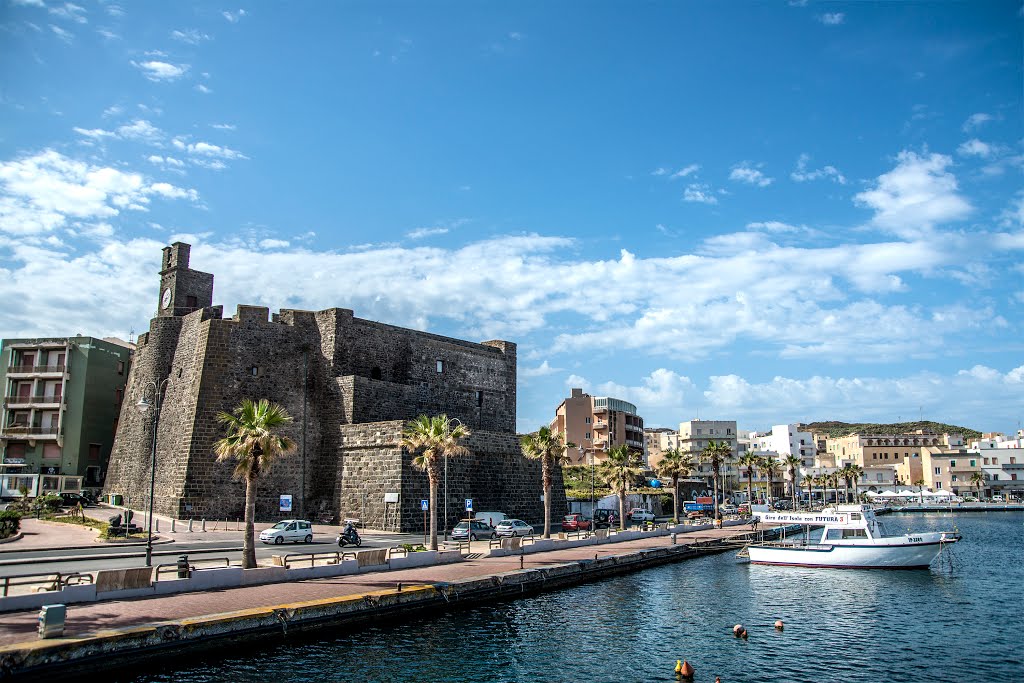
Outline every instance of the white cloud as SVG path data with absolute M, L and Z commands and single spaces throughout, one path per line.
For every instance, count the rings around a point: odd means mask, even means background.
M 11 0 L 11 4 L 18 6 L 26 6 L 42 8 L 46 6 L 42 0 Z
M 994 120 L 994 117 L 986 113 L 974 113 L 964 123 L 962 127 L 965 132 L 970 132 L 980 127 L 986 123 Z
M 733 167 L 729 177 L 732 180 L 754 185 L 761 187 L 766 187 L 772 183 L 774 179 L 764 175 L 763 172 L 753 167 L 747 162 L 743 162 Z
M 187 29 L 185 30 L 175 30 L 170 33 L 170 37 L 175 40 L 189 44 L 195 45 L 205 41 L 211 40 L 211 36 L 196 29 Z
M 764 222 L 751 222 L 746 225 L 746 229 L 775 233 L 787 233 L 804 232 L 808 228 L 801 226 L 795 226 L 779 221 L 766 221 Z
M 696 387 L 690 379 L 666 368 L 658 368 L 642 379 L 640 386 L 631 386 L 609 381 L 599 385 L 595 391 L 595 395 L 605 395 L 625 400 L 635 404 L 642 416 L 644 410 L 680 411 L 686 403 L 694 404 L 696 400 L 690 398 L 691 394 L 696 394 Z
M 150 155 L 147 159 L 149 162 L 160 166 L 182 168 L 185 166 L 184 162 L 178 159 L 168 156 L 165 157 L 157 155 Z
M 903 151 L 897 157 L 898 164 L 893 170 L 878 177 L 876 188 L 859 193 L 855 197 L 856 202 L 875 211 L 872 221 L 874 225 L 905 238 L 918 238 L 931 232 L 936 225 L 964 219 L 974 208 L 959 195 L 956 178 L 945 169 L 953 163 L 950 157 L 934 153 L 926 156 L 920 156 L 913 152 Z
M 148 80 L 155 82 L 176 80 L 183 76 L 189 69 L 189 65 L 177 65 L 160 61 L 150 61 L 139 63 L 131 60 L 132 65 L 139 69 Z
M 994 151 L 992 146 L 975 138 L 962 143 L 957 149 L 958 153 L 964 156 L 976 156 L 986 158 L 992 155 Z
M 163 131 L 146 120 L 142 119 L 137 119 L 128 124 L 124 124 L 113 131 L 101 129 L 86 129 L 74 126 L 73 130 L 80 135 L 97 140 L 107 138 L 131 140 L 154 144 L 163 139 L 164 135 Z
M 249 159 L 245 155 L 235 150 L 205 142 L 188 143 L 183 139 L 179 137 L 172 140 L 172 144 L 175 148 L 196 156 L 230 160 L 237 159 Z
M 686 177 L 697 172 L 701 168 L 699 164 L 691 164 L 677 171 L 670 176 L 671 179 L 685 178 Z
M 290 245 L 289 241 L 269 238 L 260 241 L 259 245 L 261 249 L 281 249 L 289 247 Z
M 546 376 L 563 371 L 559 368 L 551 367 L 548 361 L 544 360 L 537 368 L 520 368 L 518 371 L 518 376 L 528 378 Z
M 791 173 L 791 177 L 794 181 L 803 182 L 825 178 L 829 178 L 838 183 L 844 185 L 846 184 L 846 180 L 840 171 L 831 165 L 827 165 L 820 169 L 809 171 L 807 169 L 807 163 L 810 159 L 809 155 L 805 154 L 801 154 L 798 160 L 796 170 Z
M 124 107 L 117 105 L 113 105 L 104 110 L 103 115 L 102 113 L 103 118 L 109 118 L 119 116 L 124 113 Z
M 825 13 L 818 16 L 818 20 L 823 24 L 829 26 L 835 26 L 844 23 L 845 17 L 844 13 L 840 12 L 836 12 L 834 13 Z
M 196 90 L 204 94 L 210 94 L 214 91 L 203 84 L 197 84 L 195 87 Z
M 708 184 L 694 183 L 687 186 L 683 195 L 683 201 L 710 204 L 718 204 L 718 199 L 711 191 Z
M 63 41 L 68 44 L 72 43 L 74 37 L 72 33 L 56 25 L 50 24 L 49 27 L 54 34 Z
M 439 227 L 427 228 L 421 228 L 415 229 L 407 233 L 407 237 L 414 240 L 421 239 L 432 236 L 445 234 L 449 232 L 449 228 L 445 227 Z
M 47 233 L 83 221 L 105 221 L 127 210 L 145 210 L 152 194 L 169 199 L 199 199 L 196 190 L 185 190 L 166 183 L 151 183 L 144 175 L 95 165 L 73 159 L 53 150 L 46 150 L 17 160 L 0 163 L 0 233 L 27 235 Z
M 244 9 L 240 9 L 236 11 L 238 12 L 224 11 L 222 12 L 222 16 L 231 23 L 237 23 L 247 14 Z
M 210 124 L 210 127 L 221 130 L 229 130 L 231 131 L 236 130 L 236 126 L 233 124 Z
M 51 7 L 47 10 L 50 14 L 64 20 L 67 20 L 82 24 L 88 23 L 85 16 L 86 10 L 82 7 L 69 2 L 66 2 L 61 5 Z

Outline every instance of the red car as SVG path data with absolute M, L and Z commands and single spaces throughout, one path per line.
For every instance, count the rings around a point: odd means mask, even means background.
M 579 513 L 572 513 L 563 517 L 561 525 L 563 531 L 586 531 L 592 529 L 592 521 Z

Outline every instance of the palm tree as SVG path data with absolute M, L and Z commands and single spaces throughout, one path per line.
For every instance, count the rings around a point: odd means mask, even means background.
M 919 479 L 915 481 L 914 480 L 913 484 L 919 487 L 920 501 L 923 507 L 923 488 L 926 483 L 924 479 Z
M 542 467 L 542 483 L 544 498 L 544 529 L 543 538 L 550 538 L 550 527 L 551 511 L 550 507 L 552 480 L 552 467 L 567 462 L 566 452 L 568 448 L 575 448 L 575 444 L 564 442 L 564 435 L 559 432 L 552 432 L 549 427 L 543 426 L 534 434 L 529 434 L 521 437 L 521 446 L 523 454 L 530 459 L 540 459 Z
M 408 423 L 402 434 L 401 447 L 412 453 L 416 454 L 412 462 L 413 466 L 427 472 L 429 487 L 429 515 L 430 549 L 437 550 L 437 486 L 442 474 L 442 463 L 446 456 L 470 455 L 470 451 L 458 442 L 470 436 L 470 430 L 459 422 L 442 414 L 434 417 L 421 415 Z
M 754 469 L 759 466 L 761 460 L 760 457 L 749 451 L 739 458 L 738 463 L 747 479 L 747 497 L 748 505 L 753 505 L 752 490 L 752 481 Z
M 814 477 L 814 484 L 822 489 L 822 505 L 824 506 L 827 501 L 827 486 L 829 482 L 829 478 L 827 474 L 823 473 Z
M 812 475 L 804 476 L 804 479 L 808 486 L 808 501 L 807 508 L 811 510 L 813 499 L 813 485 L 815 482 L 816 477 Z
M 296 450 L 296 443 L 288 437 L 279 435 L 277 431 L 293 420 L 283 407 L 266 399 L 255 402 L 250 399 L 243 399 L 233 413 L 222 412 L 217 415 L 217 420 L 226 426 L 226 435 L 214 444 L 217 461 L 237 460 L 233 475 L 236 480 L 241 479 L 245 481 L 245 533 L 243 541 L 242 568 L 256 568 L 254 525 L 256 499 L 259 479 L 269 472 L 275 460 Z
M 802 463 L 801 459 L 793 454 L 788 454 L 782 463 L 787 466 L 790 477 L 793 508 L 795 511 L 797 507 L 796 501 L 798 484 L 797 477 L 799 472 L 799 468 Z
M 625 493 L 628 483 L 634 481 L 641 471 L 641 462 L 638 454 L 624 444 L 612 447 L 607 453 L 606 460 L 598 465 L 598 474 L 618 496 L 620 512 L 619 520 L 621 530 L 625 530 Z
M 841 477 L 838 470 L 827 475 L 826 476 L 827 482 L 836 492 L 837 504 L 838 502 L 838 484 Z
M 721 442 L 709 441 L 708 444 L 701 453 L 701 460 L 711 463 L 713 483 L 713 517 L 716 522 L 721 520 L 718 498 L 718 488 L 720 469 L 722 464 L 731 454 L 731 449 L 726 442 Z
M 767 479 L 767 501 L 769 506 L 773 489 L 773 481 L 776 476 L 781 473 L 781 467 L 779 462 L 772 456 L 764 456 L 760 466 Z
M 847 491 L 847 502 L 849 502 L 849 489 L 852 485 L 854 489 L 854 499 L 857 500 L 858 496 L 858 482 L 864 471 L 862 467 L 855 463 L 850 463 L 842 469 L 842 475 L 846 483 Z
M 984 478 L 981 472 L 975 472 L 971 475 L 970 482 L 972 488 L 977 488 L 978 492 L 978 500 L 981 501 L 983 500 L 982 495 L 982 486 L 984 482 Z
M 663 457 L 657 468 L 658 477 L 671 477 L 673 501 L 673 523 L 679 523 L 679 479 L 689 475 L 693 468 L 693 461 L 691 453 L 674 447 L 664 452 Z

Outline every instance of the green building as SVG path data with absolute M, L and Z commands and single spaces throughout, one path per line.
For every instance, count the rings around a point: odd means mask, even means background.
M 26 486 L 30 496 L 67 491 L 100 490 L 105 476 L 119 416 L 132 355 L 132 345 L 122 341 L 78 336 L 66 338 L 9 339 L 0 342 L 0 386 L 3 390 L 3 408 L 0 423 L 0 497 L 19 497 L 19 489 Z

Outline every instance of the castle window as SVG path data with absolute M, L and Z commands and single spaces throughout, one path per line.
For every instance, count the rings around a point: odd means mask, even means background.
M 477 390 L 476 393 L 477 406 L 482 408 L 484 401 L 484 392 Z
M 436 372 L 441 374 L 444 370 L 444 361 L 442 360 L 437 360 L 436 363 Z
M 192 295 L 186 295 L 186 307 L 191 310 L 192 309 L 196 309 L 198 306 L 197 301 L 197 297 Z
M 254 365 L 250 368 L 250 372 L 251 376 L 255 377 L 259 376 L 259 367 Z
M 382 377 L 382 373 L 380 367 L 373 367 L 371 370 L 371 379 L 380 380 Z
M 123 361 L 118 361 L 117 364 L 117 373 L 118 375 L 122 375 L 124 374 L 125 364 Z

